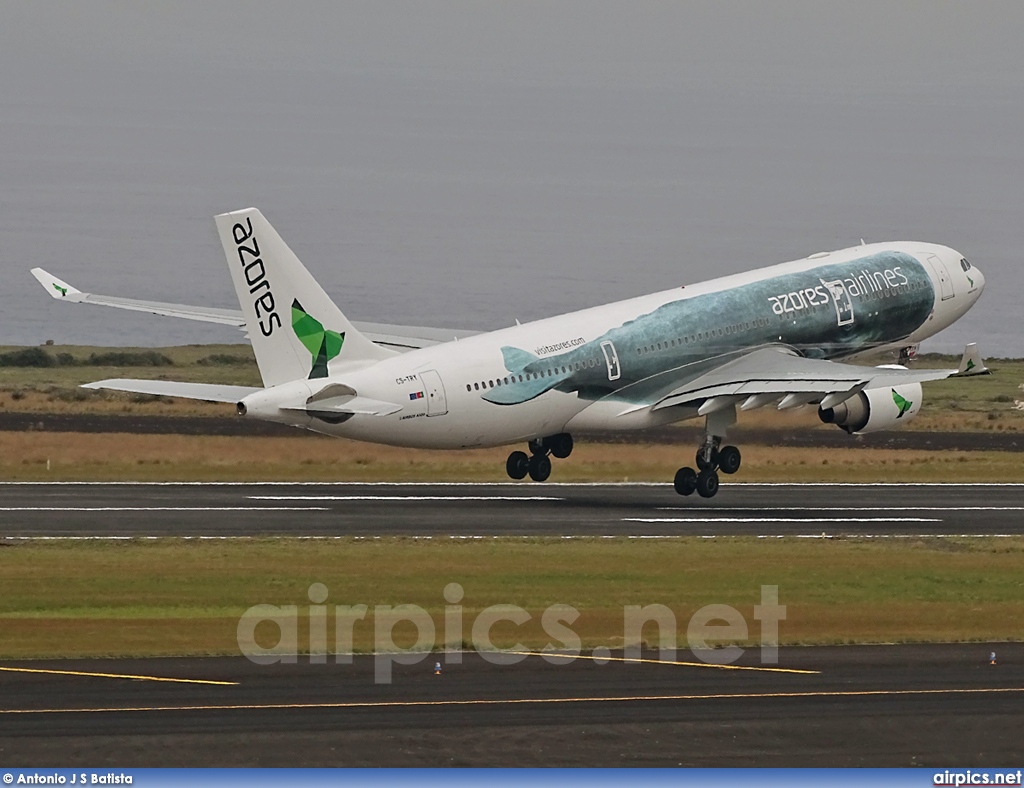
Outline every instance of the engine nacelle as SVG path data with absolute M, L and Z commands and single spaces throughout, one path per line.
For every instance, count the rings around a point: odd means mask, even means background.
M 826 423 L 835 424 L 848 433 L 853 434 L 861 434 L 890 429 L 909 422 L 919 411 L 922 403 L 923 393 L 921 383 L 909 383 L 894 387 L 866 389 L 832 408 L 819 408 L 819 418 Z

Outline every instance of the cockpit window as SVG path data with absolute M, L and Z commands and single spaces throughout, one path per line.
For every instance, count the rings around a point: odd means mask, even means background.
M 971 264 L 963 257 L 960 262 L 962 268 L 965 272 L 971 269 Z

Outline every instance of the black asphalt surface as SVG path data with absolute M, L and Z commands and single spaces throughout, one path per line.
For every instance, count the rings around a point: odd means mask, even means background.
M 115 660 L 4 663 L 3 667 L 235 682 L 225 686 L 124 678 L 0 671 L 0 766 L 155 766 L 562 765 L 847 766 L 1020 766 L 1024 749 L 1024 644 L 972 644 L 968 645 L 789 648 L 781 651 L 778 666 L 817 673 L 738 671 L 673 664 L 599 664 L 589 659 L 554 665 L 534 656 L 516 665 L 497 666 L 469 653 L 458 666 L 432 654 L 413 665 L 396 666 L 392 684 L 374 684 L 373 657 L 357 657 L 354 664 L 255 665 L 242 658 Z M 738 664 L 759 666 L 758 651 L 750 650 Z M 432 668 L 438 657 L 446 662 L 439 677 Z M 676 659 L 694 660 L 687 651 Z
M 765 485 L 724 483 L 715 499 L 677 496 L 670 485 L 486 484 L 98 484 L 0 483 L 0 539 L 53 537 L 72 538 L 153 536 L 240 537 L 263 535 L 324 537 L 343 536 L 495 537 L 500 536 L 721 536 L 730 535 L 891 538 L 926 535 L 1024 535 L 1024 485 Z

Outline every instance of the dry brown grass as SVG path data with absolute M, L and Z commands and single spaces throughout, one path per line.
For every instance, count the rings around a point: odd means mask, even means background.
M 503 466 L 509 448 L 450 451 L 412 450 L 310 435 L 297 437 L 231 437 L 209 436 L 0 432 L 0 479 L 12 481 L 36 480 L 211 481 L 313 480 L 328 481 L 507 481 Z M 855 449 L 846 450 L 748 446 L 743 448 L 744 464 L 736 481 L 910 481 L 1024 481 L 1024 455 L 1017 453 Z M 556 461 L 552 481 L 669 481 L 679 466 L 693 463 L 693 450 L 690 446 L 579 444 L 569 460 Z
M 112 367 L 78 366 L 42 368 L 20 368 L 0 367 L 0 409 L 44 413 L 85 413 L 188 416 L 232 416 L 233 406 L 177 399 L 140 397 L 135 395 L 78 389 L 81 383 L 112 377 L 147 378 L 260 386 L 259 374 L 254 364 L 221 364 L 198 363 L 215 355 L 252 360 L 251 348 L 246 345 L 198 345 L 155 349 L 174 360 L 175 367 Z M 923 411 L 905 427 L 910 430 L 968 432 L 1024 432 L 1024 411 L 1015 403 L 1024 401 L 1024 360 L 996 360 L 989 362 L 993 375 L 925 383 Z M 819 423 L 814 408 L 781 413 L 771 407 L 740 415 L 740 426 L 770 429 L 836 429 Z M 118 351 L 135 352 L 148 349 L 56 346 L 47 349 L 52 353 L 68 353 L 84 360 L 93 352 Z M 956 367 L 957 360 L 927 357 L 917 367 Z M 891 363 L 892 359 L 877 359 L 878 363 Z M 0 352 L 17 349 L 0 347 Z

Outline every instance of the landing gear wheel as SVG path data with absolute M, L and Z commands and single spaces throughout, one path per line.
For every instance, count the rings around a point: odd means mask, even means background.
M 718 453 L 718 466 L 720 471 L 727 474 L 734 474 L 740 469 L 741 461 L 741 455 L 739 449 L 730 445 L 720 449 Z
M 719 450 L 713 448 L 711 454 L 711 459 L 710 463 L 705 459 L 703 449 L 699 449 L 696 454 L 695 460 L 698 470 L 702 471 L 709 470 L 713 470 L 718 467 L 719 457 Z
M 694 469 L 687 467 L 683 467 L 676 472 L 674 480 L 674 488 L 677 493 L 684 496 L 691 495 L 697 488 L 698 475 Z
M 506 463 L 506 471 L 509 477 L 515 480 L 523 480 L 527 475 L 530 468 L 530 458 L 525 452 L 519 451 L 514 451 L 509 456 Z
M 547 439 L 546 444 L 555 458 L 562 459 L 569 457 L 573 449 L 573 439 L 571 435 L 567 433 L 561 433 Z
M 717 493 L 719 486 L 719 481 L 718 474 L 713 470 L 705 470 L 698 475 L 696 481 L 696 491 L 702 497 L 707 498 L 711 498 Z
M 536 482 L 543 482 L 549 478 L 551 471 L 551 460 L 545 455 L 535 455 L 529 459 L 528 473 L 531 479 Z

